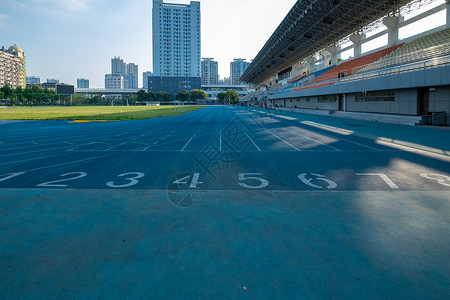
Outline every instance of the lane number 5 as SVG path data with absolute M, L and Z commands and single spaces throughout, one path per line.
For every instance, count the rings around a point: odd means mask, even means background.
M 239 181 L 243 181 L 238 183 L 241 186 L 245 188 L 252 189 L 260 189 L 269 186 L 269 182 L 265 179 L 257 176 L 262 176 L 262 173 L 239 173 Z M 247 181 L 251 181 L 254 183 L 260 183 L 256 185 L 251 185 L 247 183 L 244 182 Z

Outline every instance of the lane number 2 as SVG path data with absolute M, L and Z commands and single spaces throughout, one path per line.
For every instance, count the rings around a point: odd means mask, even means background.
M 60 177 L 62 177 L 73 176 L 68 178 L 52 181 L 47 182 L 36 185 L 38 187 L 67 187 L 67 184 L 60 184 L 58 183 L 76 180 L 87 176 L 87 173 L 83 172 L 71 172 L 73 173 L 68 173 L 60 175 Z

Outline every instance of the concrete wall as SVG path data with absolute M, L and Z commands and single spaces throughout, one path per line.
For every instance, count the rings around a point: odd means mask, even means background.
M 429 110 L 435 112 L 445 111 L 447 120 L 445 124 L 450 125 L 450 86 L 445 86 L 443 87 L 437 87 L 433 89 L 430 89 L 429 97 L 430 101 Z
M 346 97 L 346 111 L 361 112 L 386 113 L 392 114 L 413 115 L 418 115 L 417 89 L 405 89 L 401 90 L 397 90 L 395 93 L 395 101 L 377 102 L 355 102 L 355 94 L 347 94 Z

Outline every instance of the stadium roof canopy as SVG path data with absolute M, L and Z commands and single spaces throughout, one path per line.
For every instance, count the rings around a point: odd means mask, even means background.
M 255 84 L 259 83 L 269 76 L 280 72 L 320 50 L 337 42 L 341 39 L 361 29 L 365 26 L 397 10 L 413 0 L 298 0 L 241 77 L 241 81 Z

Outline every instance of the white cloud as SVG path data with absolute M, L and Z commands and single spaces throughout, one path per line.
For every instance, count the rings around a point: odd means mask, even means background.
M 42 6 L 43 5 L 45 6 L 50 5 L 54 7 L 62 8 L 71 11 L 82 11 L 88 9 L 89 7 L 87 3 L 90 0 L 32 0 L 34 3 Z
M 6 23 L 6 21 L 10 16 L 6 14 L 0 13 L 0 27 L 5 27 L 6 25 L 5 21 Z
M 77 11 L 86 10 L 88 7 L 89 6 L 85 3 L 88 1 L 84 0 L 63 0 L 59 2 L 61 2 L 65 4 L 70 10 L 79 10 Z

